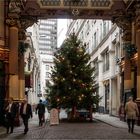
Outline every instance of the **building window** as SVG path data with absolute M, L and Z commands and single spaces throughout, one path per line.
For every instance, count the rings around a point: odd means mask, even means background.
M 31 55 L 29 53 L 28 62 L 28 71 L 32 70 L 31 69 Z
M 81 41 L 82 40 L 84 39 L 84 35 L 82 30 L 80 37 L 81 37 Z
M 51 77 L 50 73 L 46 72 L 46 78 L 50 78 Z
M 95 31 L 94 35 L 94 39 L 93 43 L 94 45 L 94 49 L 97 45 L 97 35 Z
M 46 65 L 46 70 L 49 70 L 49 65 Z
M 107 30 L 107 34 L 109 31 L 109 21 L 107 21 L 107 28 L 106 26 Z
M 89 41 L 86 46 L 86 52 L 89 53 Z
M 109 82 L 106 86 L 105 84 L 105 113 L 107 113 L 108 115 L 109 111 Z
M 94 71 L 94 76 L 98 76 L 99 72 L 98 61 L 97 63 L 98 59 L 96 59 L 93 61 Z
M 100 42 L 102 39 L 102 34 L 103 36 L 102 29 L 102 23 L 100 23 Z
M 109 53 L 107 49 L 103 54 L 103 72 L 105 72 L 109 70 Z
M 87 21 L 86 30 L 86 35 L 90 34 L 89 33 L 90 27 L 89 20 Z
M 106 21 L 103 21 L 103 35 L 104 37 L 107 33 Z

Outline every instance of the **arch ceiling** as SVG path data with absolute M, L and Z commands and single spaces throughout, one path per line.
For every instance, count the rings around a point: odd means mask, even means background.
M 10 0 L 9 9 L 9 13 L 17 12 L 20 13 L 21 17 L 35 17 L 39 19 L 56 18 L 63 18 L 90 19 L 111 19 L 113 14 L 115 14 L 121 11 L 126 11 L 138 0 Z

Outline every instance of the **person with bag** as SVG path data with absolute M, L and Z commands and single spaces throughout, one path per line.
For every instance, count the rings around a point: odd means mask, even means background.
M 20 114 L 23 120 L 24 126 L 25 126 L 24 133 L 25 134 L 27 134 L 28 130 L 29 130 L 28 125 L 28 121 L 30 117 L 32 118 L 33 117 L 31 105 L 28 103 L 27 104 L 27 99 L 24 99 L 22 104 L 21 105 L 20 110 Z
M 137 104 L 133 101 L 133 97 L 129 97 L 129 99 L 125 106 L 126 115 L 127 119 L 128 129 L 129 134 L 130 132 L 133 133 L 134 131 L 134 126 L 137 115 L 139 115 L 139 112 Z
M 45 106 L 46 105 L 42 104 L 42 100 L 40 100 L 39 103 L 36 108 L 36 115 L 38 111 L 39 124 L 39 126 L 42 126 L 44 121 L 45 121 Z
M 10 129 L 10 133 L 13 133 L 14 127 L 14 123 L 16 116 L 18 112 L 18 105 L 17 104 L 13 102 L 13 98 L 11 96 L 8 100 L 8 103 L 5 108 L 6 116 L 6 122 L 7 133 L 8 135 Z

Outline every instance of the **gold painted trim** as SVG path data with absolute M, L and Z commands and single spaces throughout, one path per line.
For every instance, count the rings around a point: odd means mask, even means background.
M 7 48 L 8 49 L 4 48 L 6 49 L 3 48 L 0 48 L 0 51 L 9 51 L 7 52 L 11 51 Z
M 140 32 L 140 29 L 135 30 L 138 32 Z
M 5 45 L 5 41 L 4 40 L 0 40 L 0 45 L 3 46 Z
M 140 98 L 138 98 L 137 97 L 136 102 L 140 102 Z
M 8 63 L 9 61 L 9 51 L 10 53 L 9 49 L 4 48 L 6 49 L 0 48 L 0 60 L 1 60 Z
M 137 60 L 138 58 L 138 53 L 134 54 L 134 56 L 130 59 L 133 60 Z
M 41 0 L 37 0 L 37 2 L 41 9 L 84 9 L 82 10 L 87 9 L 100 9 L 98 10 L 103 9 L 103 10 L 106 9 L 111 9 L 112 5 L 114 4 L 114 0 L 110 0 L 110 5 L 106 7 L 93 7 L 89 5 L 91 5 L 90 2 L 92 1 L 88 0 L 88 3 L 86 7 L 78 6 L 64 6 L 64 1 L 62 0 L 60 0 L 60 5 L 58 6 L 43 6 L 41 2 Z

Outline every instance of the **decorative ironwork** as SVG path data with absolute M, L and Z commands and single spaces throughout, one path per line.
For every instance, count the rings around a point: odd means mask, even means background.
M 109 0 L 91 0 L 91 6 L 96 7 L 109 7 L 111 3 L 111 1 Z
M 40 1 L 42 5 L 47 6 L 60 6 L 61 0 L 42 0 Z
M 136 14 L 137 18 L 136 19 L 136 30 L 139 31 L 140 31 L 140 4 L 138 4 L 134 7 L 136 7 Z
M 113 0 L 38 0 L 38 2 L 40 6 L 40 7 L 47 8 L 53 8 L 51 9 L 56 8 L 60 9 L 62 8 L 66 9 L 70 7 L 72 8 L 89 9 L 96 9 L 98 8 L 103 9 L 110 8 L 112 6 L 113 2 Z
M 84 7 L 88 5 L 88 1 L 86 0 L 64 0 L 64 6 L 79 6 L 83 7 L 84 5 Z
M 126 52 L 127 57 L 130 58 L 136 53 L 137 53 L 137 49 L 135 45 L 130 43 L 125 43 L 124 46 L 123 46 Z
M 78 9 L 73 9 L 72 12 L 73 15 L 76 16 L 80 14 L 78 13 L 80 13 Z

